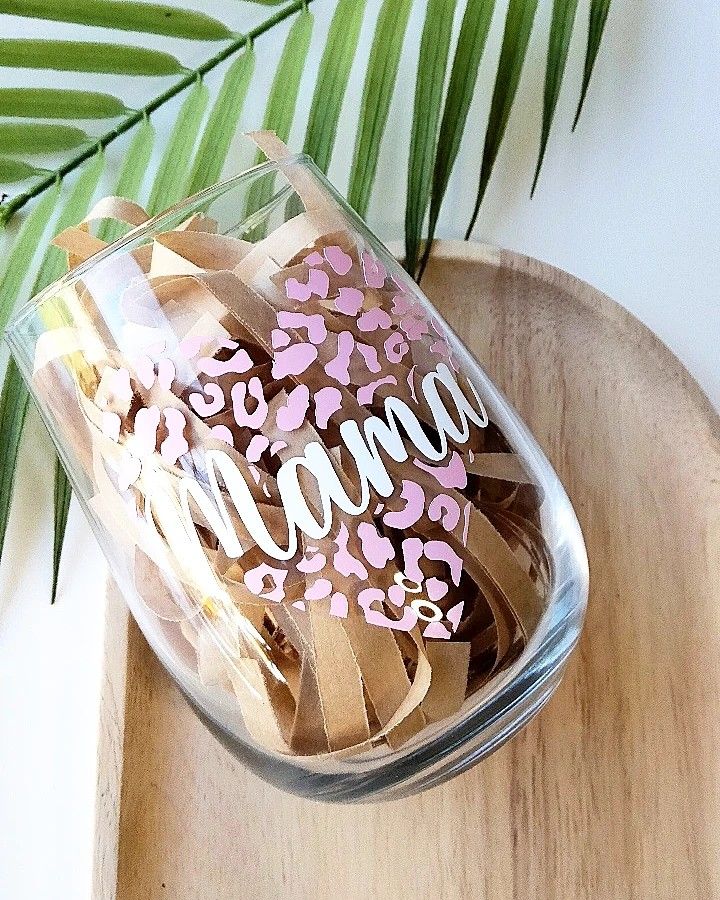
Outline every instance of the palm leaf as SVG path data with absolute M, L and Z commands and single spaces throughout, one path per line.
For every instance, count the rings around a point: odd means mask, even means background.
M 98 119 L 119 117 L 128 111 L 122 100 L 109 94 L 97 92 L 48 88 L 0 88 L 0 109 L 4 116 L 41 118 L 46 119 Z
M 104 169 L 104 153 L 98 152 L 80 174 L 59 214 L 54 227 L 54 234 L 58 234 L 67 228 L 77 224 L 85 215 Z M 44 255 L 31 291 L 33 296 L 60 277 L 66 269 L 65 253 L 55 246 L 49 246 Z
M 570 41 L 574 24 L 578 0 L 554 0 L 548 50 L 548 54 L 544 92 L 543 117 L 539 154 L 531 192 L 534 193 L 544 158 L 548 139 L 559 95 L 567 59 Z
M 2 122 L 0 126 L 0 153 L 27 154 L 36 154 L 53 153 L 64 150 L 72 149 L 88 141 L 88 135 L 80 129 L 72 126 L 54 124 Z
M 175 57 L 165 52 L 132 46 L 92 42 L 39 40 L 35 39 L 6 39 L 0 39 L 0 66 L 18 68 L 49 69 L 54 70 L 131 75 L 160 76 L 182 73 L 186 70 Z
M 475 205 L 465 237 L 469 239 L 475 224 L 480 206 L 484 197 L 503 137 L 517 90 L 533 25 L 538 0 L 510 0 L 506 17 L 503 38 L 485 140 L 478 191 Z
M 114 195 L 138 201 L 143 181 L 146 174 L 154 143 L 155 135 L 154 129 L 149 119 L 145 119 L 138 127 L 125 156 L 114 190 Z M 116 240 L 124 234 L 126 229 L 121 223 L 108 220 L 104 220 L 98 229 L 98 237 L 110 243 Z
M 417 268 L 424 220 L 430 199 L 438 127 L 456 0 L 428 0 L 419 56 L 408 167 L 408 178 L 405 220 L 405 267 L 413 275 Z
M 100 151 L 79 176 L 58 216 L 54 230 L 56 234 L 80 221 L 86 214 L 104 169 L 104 156 Z M 70 496 L 70 490 L 63 467 L 56 462 L 55 479 L 55 502 L 53 576 L 53 601 L 57 582 L 60 553 L 66 525 Z M 51 246 L 46 251 L 33 287 L 33 295 L 46 287 L 62 275 L 66 267 L 64 255 L 57 247 Z M 5 470 L 10 465 L 15 469 L 19 438 L 18 434 L 18 442 L 13 446 L 7 448 L 8 453 L 0 458 L 0 485 L 6 480 Z M 0 517 L 7 514 L 4 506 L 6 499 L 0 492 Z M 0 434 L 6 430 L 6 421 L 0 408 Z M 10 494 L 6 500 L 9 505 Z
M 378 16 L 365 79 L 353 160 L 348 189 L 348 202 L 362 218 L 366 215 L 376 171 L 380 147 L 387 121 L 410 11 L 412 6 L 412 0 L 385 0 Z
M 39 169 L 24 161 L 4 157 L 0 157 L 0 185 L 11 184 L 41 175 L 45 170 Z
M 482 58 L 495 5 L 495 0 L 468 0 L 461 26 L 452 66 L 439 132 L 432 186 L 426 244 L 421 267 L 421 275 L 429 258 L 441 208 L 466 125 L 469 110 L 475 90 L 480 62 Z
M 61 185 L 57 183 L 54 188 L 45 194 L 26 218 L 6 258 L 0 274 L 0 333 L 4 330 L 11 312 L 17 302 L 21 288 L 38 246 L 41 242 L 49 220 L 56 205 Z
M 208 99 L 208 90 L 203 81 L 198 79 L 193 85 L 181 107 L 169 138 L 153 184 L 147 209 L 150 215 L 155 215 L 179 200 L 184 195 L 183 186 L 186 180 L 192 153 L 205 112 Z
M 327 172 L 332 155 L 340 113 L 356 51 L 365 8 L 367 0 L 339 0 L 331 22 L 327 39 L 321 60 L 310 110 L 304 144 L 304 152 L 311 156 L 321 171 Z
M 167 5 L 139 2 L 132 0 L 73 0 L 69 3 L 56 0 L 0 0 L 0 13 L 121 30 L 152 33 L 167 36 L 203 40 L 221 40 L 232 36 L 232 32 L 222 23 L 202 13 Z
M 574 130 L 581 114 L 590 81 L 604 31 L 610 5 L 610 0 L 591 0 L 587 46 L 581 94 L 573 125 Z
M 54 522 L 53 545 L 53 566 L 51 596 L 51 603 L 55 602 L 57 593 L 59 570 L 64 539 L 66 529 L 72 490 L 67 475 L 59 458 L 56 455 L 55 464 L 54 491 Z
M 263 129 L 274 131 L 281 140 L 287 142 L 294 117 L 301 78 L 310 45 L 313 23 L 312 13 L 305 9 L 297 18 L 290 29 L 273 81 L 266 108 L 263 123 Z M 262 178 L 252 184 L 248 194 L 246 216 L 260 209 L 271 199 L 273 192 L 272 179 Z M 253 233 L 254 239 L 259 240 L 265 233 L 264 226 L 259 226 Z M 264 154 L 259 150 L 256 156 L 256 165 L 264 160 Z
M 186 197 L 214 183 L 219 179 L 239 119 L 255 66 L 255 53 L 251 44 L 229 67 L 202 134 L 186 191 Z
M 8 365 L 0 399 L 0 558 L 3 550 L 9 515 L 15 476 L 16 464 L 23 426 L 29 402 L 28 391 L 13 358 L 11 358 Z

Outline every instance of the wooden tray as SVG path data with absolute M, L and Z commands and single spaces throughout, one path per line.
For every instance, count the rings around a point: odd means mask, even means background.
M 96 896 L 138 900 L 238 900 L 344 898 L 562 898 L 720 898 L 720 552 L 720 429 L 717 414 L 678 360 L 640 323 L 606 297 L 564 273 L 519 255 L 474 245 L 443 243 L 423 283 L 428 293 L 515 405 L 546 451 L 574 502 L 587 541 L 592 587 L 586 631 L 557 695 L 533 723 L 500 751 L 461 777 L 409 800 L 355 807 L 329 806 L 283 795 L 244 770 L 200 724 L 171 685 L 134 625 L 124 632 L 126 617 L 115 598 L 109 605 L 107 678 L 103 709 L 95 882 Z

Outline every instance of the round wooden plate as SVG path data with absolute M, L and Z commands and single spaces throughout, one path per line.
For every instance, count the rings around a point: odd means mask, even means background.
M 185 900 L 423 898 L 594 898 L 708 898 L 720 896 L 720 557 L 720 428 L 717 414 L 679 361 L 638 321 L 596 290 L 549 266 L 515 254 L 476 245 L 440 243 L 422 286 L 517 408 L 549 456 L 574 503 L 587 542 L 591 571 L 591 595 L 586 629 L 558 693 L 530 726 L 492 757 L 451 782 L 404 801 L 356 807 L 329 806 L 285 796 L 248 773 L 206 732 L 174 689 L 133 625 L 129 633 L 117 893 L 120 900 Z

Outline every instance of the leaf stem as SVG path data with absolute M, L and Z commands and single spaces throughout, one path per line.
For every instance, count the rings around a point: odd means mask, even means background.
M 167 102 L 248 44 L 252 46 L 253 41 L 293 14 L 307 7 L 314 0 L 294 0 L 244 35 L 240 35 L 221 50 L 154 98 L 145 106 L 135 111 L 114 127 L 60 166 L 38 181 L 27 190 L 0 207 L 0 227 L 9 221 L 13 214 L 33 198 L 49 188 L 59 179 L 63 178 L 100 150 L 104 149 L 117 138 L 126 132 Z

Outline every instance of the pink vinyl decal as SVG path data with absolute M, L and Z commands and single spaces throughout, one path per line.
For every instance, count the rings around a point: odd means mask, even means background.
M 119 491 L 124 491 L 140 477 L 142 465 L 140 459 L 135 457 L 126 450 L 120 462 L 117 474 L 118 485 Z
M 152 359 L 147 355 L 143 354 L 135 358 L 133 362 L 137 378 L 144 387 L 149 390 L 155 382 L 155 368 Z
M 276 423 L 278 428 L 285 432 L 291 432 L 299 428 L 305 420 L 305 416 L 309 407 L 309 388 L 304 385 L 297 385 L 290 393 L 287 398 L 286 404 L 278 408 L 276 415 Z
M 409 314 L 400 321 L 400 328 L 407 336 L 410 341 L 418 341 L 425 335 L 429 333 L 429 329 L 426 320 Z
M 361 542 L 361 549 L 364 557 L 369 564 L 377 569 L 383 569 L 395 555 L 395 550 L 389 538 L 380 536 L 374 525 L 362 521 L 358 526 L 357 532 Z
M 303 259 L 303 262 L 310 267 L 316 267 L 322 265 L 324 262 L 324 258 L 322 254 L 318 251 L 314 251 Z
M 306 329 L 308 339 L 312 344 L 319 345 L 323 343 L 327 336 L 327 330 L 324 318 L 320 313 L 310 315 L 300 312 L 279 311 L 277 315 L 277 320 L 278 324 L 281 328 Z
M 314 294 L 322 299 L 327 298 L 329 290 L 329 277 L 326 272 L 321 269 L 315 268 L 310 268 L 308 275 L 308 280 L 304 283 L 293 277 L 287 279 L 285 283 L 286 295 L 289 299 L 293 299 L 302 302 L 306 302 Z
M 441 521 L 443 528 L 448 532 L 453 531 L 459 521 L 461 512 L 460 507 L 456 500 L 450 496 L 445 494 L 438 494 L 431 502 L 428 509 L 428 516 L 432 522 L 436 522 Z
M 457 631 L 461 620 L 464 606 L 464 601 L 460 601 L 451 608 L 450 608 L 446 614 L 447 620 L 451 623 L 453 632 Z
M 270 448 L 270 454 L 275 455 L 283 449 L 287 448 L 288 444 L 282 440 L 278 440 L 273 442 Z
M 147 408 L 140 408 L 137 412 L 135 417 L 134 426 L 135 436 L 137 440 L 137 451 L 135 455 L 141 458 L 154 452 L 156 448 L 157 433 L 161 417 L 160 409 L 155 404 Z
M 335 308 L 341 313 L 352 316 L 356 316 L 363 307 L 364 300 L 364 296 L 361 290 L 351 287 L 340 287 L 338 296 L 335 300 Z
M 352 257 L 346 253 L 338 246 L 333 245 L 324 248 L 323 253 L 328 262 L 335 273 L 341 276 L 348 274 L 353 264 Z
M 210 429 L 213 436 L 217 439 L 227 444 L 232 447 L 234 446 L 234 439 L 231 430 L 226 426 L 222 424 L 217 424 Z
M 119 440 L 121 425 L 121 418 L 117 413 L 106 411 L 102 415 L 102 430 L 104 434 L 112 440 L 117 443 Z
M 296 376 L 302 374 L 318 357 L 318 348 L 311 344 L 299 343 L 291 346 L 274 354 L 272 369 L 272 378 L 280 379 L 288 375 Z
M 386 526 L 399 529 L 406 529 L 411 527 L 422 517 L 425 506 L 425 497 L 423 489 L 418 483 L 407 479 L 403 479 L 400 497 L 407 501 L 404 509 L 400 511 L 389 511 L 384 514 L 383 521 Z
M 381 604 L 385 597 L 384 592 L 377 588 L 368 588 L 361 591 L 358 596 L 358 603 L 363 610 L 367 623 L 378 626 L 400 631 L 410 631 L 417 623 L 418 617 L 416 612 L 409 606 L 404 607 L 402 619 L 398 620 L 391 619 L 382 612 L 371 608 L 373 603 L 377 602 Z
M 310 601 L 317 601 L 327 598 L 332 593 L 332 583 L 328 580 L 323 578 L 319 578 L 306 589 L 304 596 L 305 600 Z
M 210 401 L 206 400 L 201 393 L 197 392 L 189 394 L 189 403 L 191 407 L 200 417 L 205 418 L 214 415 L 222 410 L 225 405 L 225 398 L 222 388 L 217 384 L 213 382 L 208 382 L 202 387 L 205 394 L 210 396 Z
M 357 342 L 356 347 L 363 358 L 369 371 L 373 373 L 379 373 L 382 368 L 378 358 L 378 352 L 374 346 L 360 342 Z
M 172 384 L 176 375 L 176 371 L 174 363 L 169 358 L 161 358 L 157 364 L 157 380 L 160 386 L 165 390 L 170 390 Z
M 462 489 L 466 487 L 467 483 L 467 473 L 462 458 L 457 451 L 453 451 L 449 462 L 444 466 L 437 466 L 429 465 L 417 459 L 413 460 L 414 464 L 422 470 L 432 475 L 438 482 L 443 487 L 447 489 L 456 488 Z
M 331 598 L 329 611 L 331 616 L 343 618 L 347 618 L 349 609 L 347 596 L 340 592 L 335 592 Z
M 368 579 L 368 572 L 364 565 L 348 551 L 348 547 L 349 533 L 346 524 L 343 522 L 340 527 L 337 537 L 333 542 L 338 548 L 333 557 L 333 566 L 338 573 L 347 577 L 354 574 L 362 580 Z
M 449 639 L 451 636 L 451 632 L 443 625 L 441 621 L 432 621 L 427 624 L 422 633 L 424 637 L 430 638 Z
M 253 366 L 253 362 L 248 353 L 242 348 L 238 349 L 238 342 L 231 340 L 224 340 L 220 342 L 220 349 L 231 349 L 237 351 L 227 360 L 223 361 L 210 357 L 201 357 L 196 364 L 198 372 L 214 377 L 232 373 L 237 374 L 242 374 L 250 370 Z
M 253 376 L 247 384 L 241 381 L 236 382 L 233 386 L 231 392 L 233 415 L 236 422 L 240 427 L 248 427 L 254 429 L 260 429 L 265 424 L 268 412 L 268 406 L 263 393 L 262 383 L 259 377 Z M 257 401 L 253 413 L 248 413 L 246 406 L 246 401 L 248 394 Z
M 401 362 L 403 358 L 409 350 L 409 345 L 399 332 L 393 332 L 385 341 L 383 345 L 385 354 L 389 362 L 394 364 Z
M 246 451 L 245 456 L 249 463 L 255 463 L 259 461 L 263 452 L 267 449 L 270 443 L 269 439 L 265 435 L 259 434 L 255 434 L 251 439 Z
M 367 332 L 373 332 L 379 329 L 386 330 L 392 326 L 392 320 L 389 314 L 380 307 L 375 307 L 363 313 L 358 319 L 357 324 L 360 331 Z
M 350 331 L 344 331 L 337 335 L 337 351 L 336 356 L 325 365 L 324 369 L 327 375 L 344 385 L 349 385 L 350 381 L 349 368 L 350 358 L 355 346 L 355 339 Z
M 313 574 L 322 570 L 326 564 L 326 556 L 316 548 L 306 548 L 305 554 L 296 566 L 297 570 L 305 574 Z
M 255 595 L 274 602 L 281 602 L 285 596 L 284 585 L 287 575 L 287 570 L 272 567 L 263 562 L 256 567 L 247 571 L 244 576 L 244 585 Z M 272 582 L 272 588 L 266 589 L 266 578 L 270 578 Z
M 431 577 L 426 580 L 425 586 L 429 599 L 433 602 L 437 603 L 446 595 L 449 589 L 447 583 L 435 577 Z
M 315 414 L 315 424 L 318 429 L 323 430 L 326 428 L 330 417 L 336 412 L 340 410 L 342 405 L 342 395 L 339 389 L 330 386 L 319 389 L 314 396 L 315 405 L 316 409 Z
M 393 375 L 389 375 L 371 382 L 366 385 L 359 387 L 356 393 L 357 402 L 362 406 L 370 406 L 373 402 L 375 393 L 378 388 L 384 385 L 397 385 L 397 380 Z
M 280 329 L 273 329 L 271 333 L 271 347 L 275 350 L 288 346 L 290 344 L 291 340 L 290 336 L 284 331 Z
M 180 410 L 172 407 L 167 407 L 163 411 L 166 426 L 168 433 L 167 437 L 161 442 L 160 449 L 162 458 L 169 464 L 175 464 L 179 458 L 189 451 L 189 445 L 184 435 L 186 424 L 185 416 Z
M 426 543 L 424 547 L 424 553 L 428 560 L 442 561 L 446 563 L 450 569 L 453 582 L 456 586 L 459 585 L 463 566 L 462 558 L 444 541 L 438 540 L 431 540 Z
M 387 273 L 384 265 L 371 253 L 367 251 L 363 251 L 361 255 L 362 269 L 365 282 L 369 287 L 378 289 L 383 287 Z

